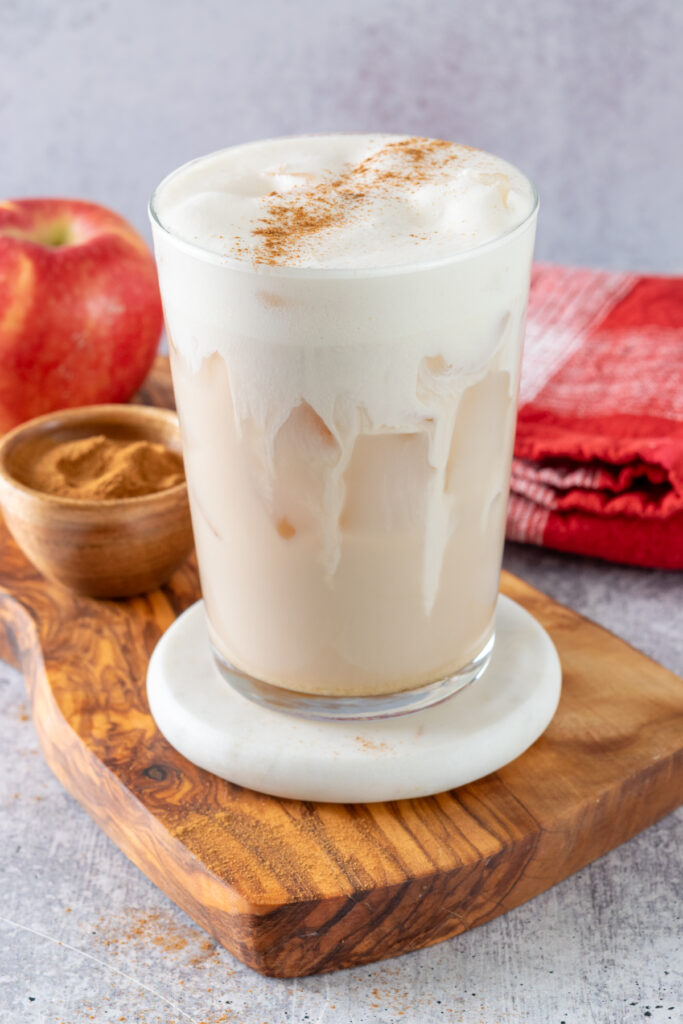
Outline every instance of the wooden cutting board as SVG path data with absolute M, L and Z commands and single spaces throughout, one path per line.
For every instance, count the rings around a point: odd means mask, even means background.
M 370 962 L 433 944 L 491 919 L 542 892 L 676 808 L 683 795 L 683 685 L 678 678 L 619 639 L 507 574 L 501 589 L 531 611 L 548 630 L 558 648 L 563 668 L 563 697 L 548 732 L 528 751 L 501 771 L 466 787 L 423 799 L 385 804 L 346 806 L 281 800 L 236 787 L 193 766 L 167 744 L 150 717 L 145 692 L 146 663 L 161 632 L 199 595 L 196 568 L 191 561 L 163 589 L 138 598 L 117 602 L 82 599 L 42 579 L 28 564 L 0 524 L 0 653 L 24 669 L 43 755 L 57 777 L 130 859 L 212 936 L 244 962 L 264 974 L 291 977 Z M 167 362 L 157 361 L 143 398 L 157 404 L 172 404 Z

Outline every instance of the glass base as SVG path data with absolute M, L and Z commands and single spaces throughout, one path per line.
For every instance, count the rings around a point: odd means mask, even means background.
M 481 676 L 489 664 L 495 641 L 495 633 L 472 661 L 455 673 L 415 689 L 388 694 L 364 696 L 328 696 L 303 693 L 267 683 L 242 673 L 232 665 L 212 646 L 214 657 L 223 678 L 244 697 L 269 709 L 298 717 L 319 720 L 359 720 L 394 717 L 411 713 L 439 704 L 462 690 Z

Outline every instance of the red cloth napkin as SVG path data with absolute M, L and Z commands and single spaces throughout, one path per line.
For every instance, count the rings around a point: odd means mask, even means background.
M 683 568 L 683 278 L 666 278 L 540 265 L 533 269 L 507 525 L 507 538 L 624 563 L 663 568 Z

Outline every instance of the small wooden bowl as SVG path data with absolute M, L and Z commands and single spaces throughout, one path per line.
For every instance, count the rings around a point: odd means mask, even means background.
M 193 542 L 186 482 L 148 495 L 124 499 L 100 500 L 58 497 L 38 491 L 22 483 L 22 471 L 39 450 L 58 443 L 100 434 L 116 439 L 153 441 L 179 453 L 181 446 L 177 415 L 169 410 L 129 405 L 99 405 L 61 411 L 38 417 L 17 427 L 0 440 L 0 503 L 8 529 L 26 556 L 43 575 L 83 595 L 101 598 L 125 597 L 148 591 L 164 584 L 192 550 Z

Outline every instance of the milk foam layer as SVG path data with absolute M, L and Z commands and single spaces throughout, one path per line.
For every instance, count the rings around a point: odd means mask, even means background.
M 303 232 L 288 252 L 286 239 L 260 233 L 267 189 L 302 200 L 299 173 L 340 179 L 345 165 L 376 156 L 401 137 L 329 136 L 257 143 L 200 160 L 175 173 L 157 191 L 153 223 L 202 583 L 215 644 L 228 661 L 261 680 L 312 693 L 340 694 L 389 693 L 445 677 L 475 657 L 491 636 L 500 567 L 521 347 L 535 225 L 532 190 L 521 174 L 491 156 L 452 146 L 430 176 L 422 210 L 405 200 L 411 216 L 422 216 L 420 230 L 407 232 L 402 207 L 379 186 L 328 231 Z M 232 230 L 239 253 L 218 237 Z M 372 231 L 361 219 L 372 211 Z M 317 196 L 310 222 L 318 222 Z
M 394 266 L 439 259 L 474 248 L 513 229 L 529 215 L 535 201 L 527 178 L 509 164 L 480 150 L 441 141 L 389 135 L 326 135 L 265 141 L 224 150 L 185 167 L 164 182 L 154 202 L 160 222 L 174 234 L 220 256 L 270 264 L 319 268 L 361 268 Z

